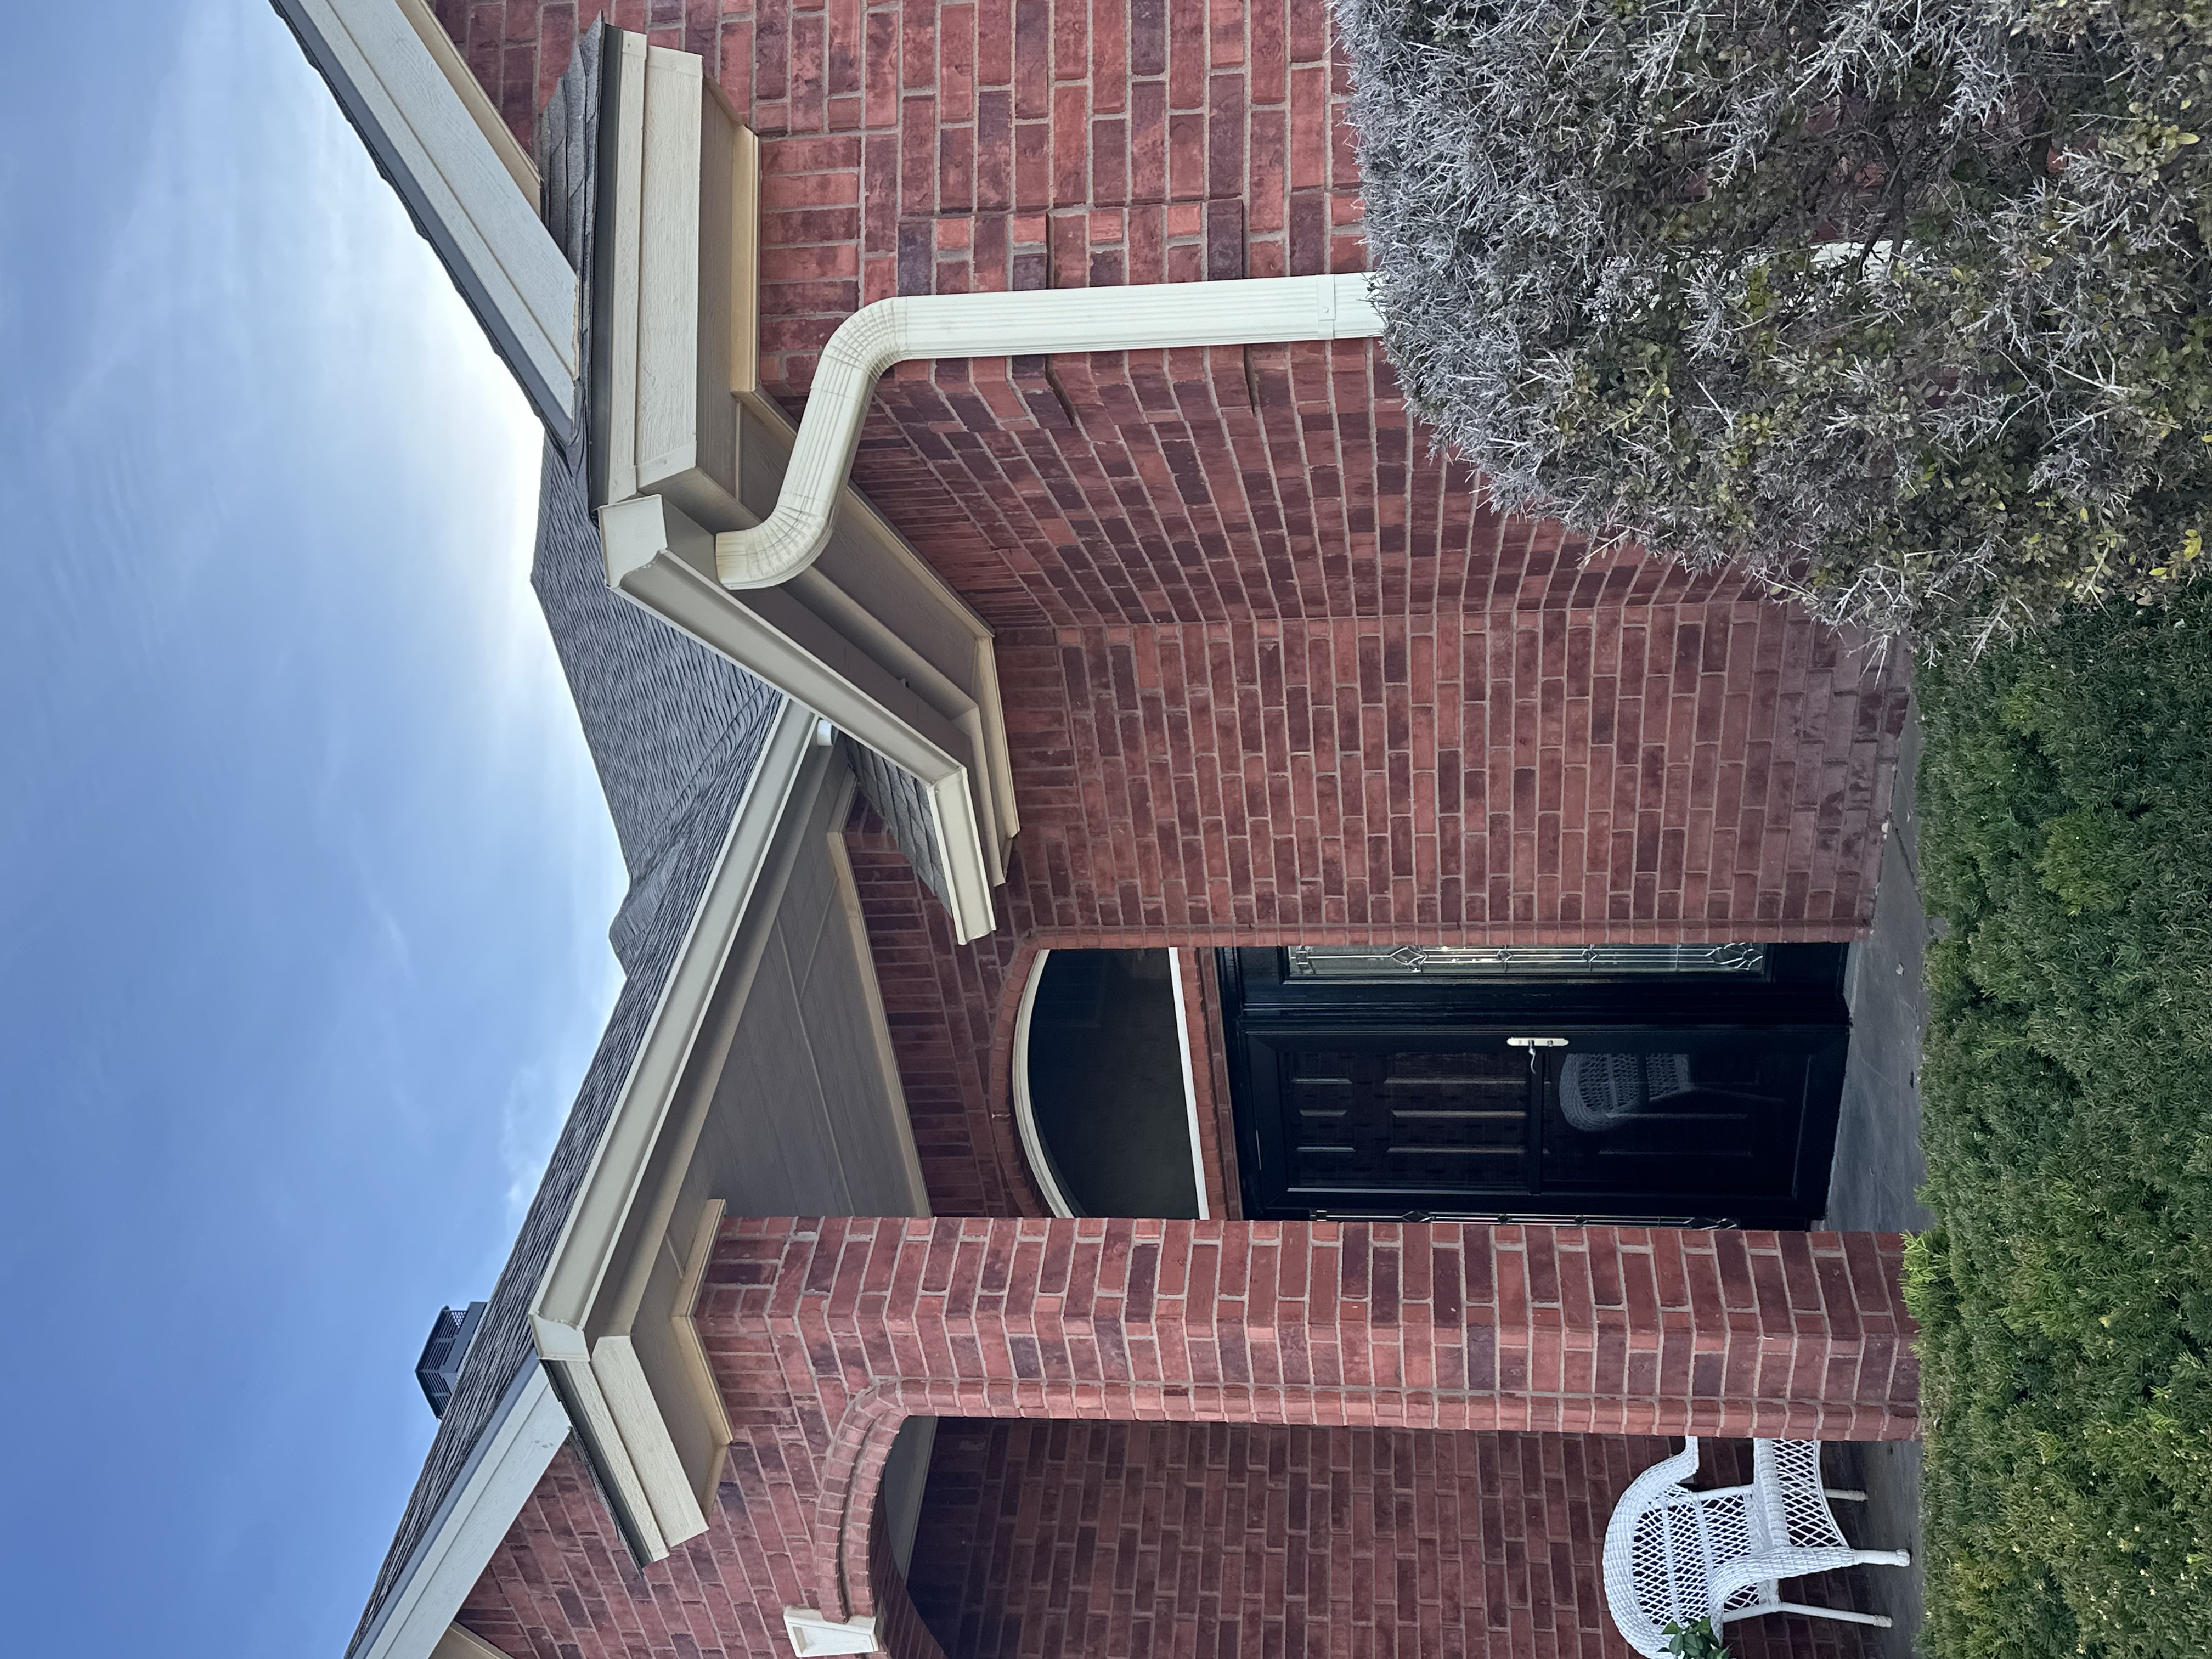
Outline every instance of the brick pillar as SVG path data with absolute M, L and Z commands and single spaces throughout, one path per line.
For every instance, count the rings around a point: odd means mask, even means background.
M 835 1218 L 726 1221 L 698 1311 L 699 1326 L 734 1425 L 774 1444 L 778 1508 L 811 1509 L 815 1574 L 825 1608 L 870 1612 L 869 1524 L 884 1457 L 900 1423 L 910 1415 L 1200 1420 L 1584 1432 L 1881 1439 L 1916 1436 L 1917 1370 L 1900 1291 L 1897 1236 L 1443 1224 Z

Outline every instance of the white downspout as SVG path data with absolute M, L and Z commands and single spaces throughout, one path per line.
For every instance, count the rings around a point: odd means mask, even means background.
M 851 466 L 875 382 L 892 364 L 908 360 L 1167 349 L 1377 337 L 1383 331 L 1363 272 L 1343 275 L 893 298 L 866 306 L 840 325 L 823 349 L 776 506 L 756 527 L 716 534 L 714 550 L 720 581 L 732 590 L 781 585 L 810 567 L 830 539 L 836 501 Z

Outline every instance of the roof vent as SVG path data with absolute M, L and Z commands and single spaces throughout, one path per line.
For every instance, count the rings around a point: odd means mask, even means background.
M 416 1375 L 434 1414 L 441 1418 L 459 1378 L 465 1358 L 477 1330 L 487 1304 L 481 1301 L 471 1303 L 464 1311 L 446 1306 L 437 1316 L 416 1369 Z

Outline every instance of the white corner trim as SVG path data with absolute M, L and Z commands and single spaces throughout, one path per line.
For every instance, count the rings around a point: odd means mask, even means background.
M 273 0 L 413 216 L 544 422 L 564 441 L 574 431 L 573 393 L 578 370 L 578 278 L 509 167 L 398 0 Z
M 1203 1144 L 1200 1139 L 1199 1109 L 1194 1070 L 1198 1061 L 1187 1010 L 1182 951 L 1170 948 L 1169 957 L 1178 1046 L 1188 1119 L 1194 1194 L 1199 1219 L 1210 1219 Z M 1197 960 L 1199 952 L 1193 951 L 1192 972 L 1203 971 Z
M 777 505 L 760 525 L 718 533 L 714 548 L 720 580 L 735 590 L 777 586 L 808 568 L 826 546 L 878 378 L 900 361 L 1245 344 L 1376 337 L 1383 330 L 1364 273 L 1030 291 L 919 295 L 881 300 L 848 316 L 823 347 Z
M 1028 1058 L 1034 1006 L 1051 952 L 1048 949 L 1038 951 L 1018 1004 L 1013 1041 L 1012 1075 L 1014 1113 L 1024 1152 L 1040 1191 L 1054 1217 L 1072 1218 L 1077 1214 L 1060 1187 L 1036 1121 L 1030 1091 Z
M 357 1659 L 431 1659 L 444 1643 L 454 1618 L 569 1432 L 569 1424 L 543 1366 L 532 1362 L 518 1378 L 495 1420 L 479 1440 L 475 1454 L 416 1550 L 402 1582 L 386 1602 L 382 1614 L 358 1652 Z

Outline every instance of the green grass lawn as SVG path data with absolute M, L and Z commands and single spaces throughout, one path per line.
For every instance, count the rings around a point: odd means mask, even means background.
M 1910 1293 L 1922 1324 L 1927 1424 L 1924 1650 L 1941 1659 L 2032 1655 L 2212 1655 L 2212 584 L 2198 582 L 2171 609 L 2081 616 L 2032 641 L 1923 669 L 1918 688 L 1927 731 L 1923 859 L 1928 908 L 1951 928 L 1929 957 L 1931 1017 L 1923 1073 L 1929 1204 L 1940 1223 L 1909 1252 Z

